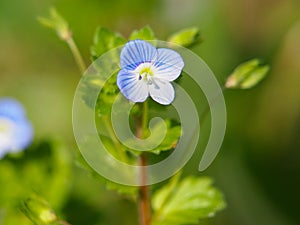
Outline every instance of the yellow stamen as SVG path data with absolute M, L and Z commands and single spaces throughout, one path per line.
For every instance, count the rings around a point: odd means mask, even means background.
M 148 75 L 153 76 L 153 74 L 152 70 L 148 67 L 145 68 L 144 68 L 140 71 L 140 75 L 145 74 L 146 74 L 146 77 Z

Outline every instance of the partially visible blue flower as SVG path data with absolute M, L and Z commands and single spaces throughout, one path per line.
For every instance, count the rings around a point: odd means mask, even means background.
M 144 102 L 148 97 L 150 95 L 152 99 L 161 104 L 166 105 L 170 104 L 174 100 L 175 94 L 174 88 L 170 82 L 179 77 L 184 66 L 184 63 L 182 58 L 176 51 L 165 48 L 159 48 L 157 49 L 146 41 L 139 40 L 135 40 L 127 43 L 122 50 L 120 58 L 121 69 L 117 78 L 117 85 L 124 96 L 132 102 Z
M 33 131 L 32 126 L 26 117 L 24 109 L 20 103 L 15 100 L 8 98 L 2 98 L 0 101 L 0 159 L 9 152 L 18 152 L 23 150 L 29 146 L 32 141 L 33 135 Z

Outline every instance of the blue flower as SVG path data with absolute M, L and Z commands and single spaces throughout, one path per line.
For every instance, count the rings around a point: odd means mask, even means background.
M 165 48 L 156 48 L 147 42 L 140 40 L 135 40 L 127 43 L 122 50 L 120 58 L 121 69 L 117 78 L 117 84 L 122 94 L 128 99 L 133 102 L 144 102 L 148 97 L 150 95 L 152 99 L 161 104 L 166 105 L 170 104 L 174 100 L 175 94 L 174 88 L 170 82 L 179 77 L 184 66 L 183 58 L 178 53 L 173 50 Z
M 8 98 L 2 98 L 0 101 L 0 160 L 7 152 L 18 152 L 23 150 L 29 146 L 32 140 L 33 136 L 33 130 L 31 125 L 29 121 L 27 120 L 24 109 L 20 103 L 15 100 Z

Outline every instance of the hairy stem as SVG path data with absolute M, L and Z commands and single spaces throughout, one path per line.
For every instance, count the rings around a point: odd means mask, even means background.
M 65 39 L 65 40 L 69 47 L 74 57 L 79 69 L 82 74 L 83 74 L 86 69 L 86 66 L 78 48 L 74 41 L 73 37 L 72 36 L 71 34 L 69 37 Z
M 146 100 L 143 104 L 143 108 L 142 121 L 141 125 L 142 127 L 142 131 L 141 138 L 145 138 L 147 135 L 148 119 L 148 101 Z
M 148 163 L 147 157 L 147 153 L 143 152 L 139 157 L 140 175 L 140 181 L 139 194 L 138 203 L 139 217 L 139 221 L 140 225 L 150 225 L 151 219 L 151 212 L 150 197 L 151 199 L 150 192 L 149 187 L 150 186 L 146 185 L 148 180 L 148 175 L 146 167 Z M 148 118 L 148 103 L 146 100 L 143 104 L 143 114 L 141 120 L 141 122 L 137 124 L 137 127 L 136 134 L 138 138 L 145 138 L 147 134 Z
M 140 164 L 139 165 L 141 166 L 140 173 L 140 179 L 141 185 L 139 189 L 139 199 L 138 203 L 139 213 L 139 219 L 140 225 L 150 225 L 151 218 L 150 193 L 149 186 L 145 185 L 147 182 L 147 171 L 145 168 L 145 167 L 147 164 L 147 155 L 144 153 L 142 153 L 139 159 L 140 160 Z

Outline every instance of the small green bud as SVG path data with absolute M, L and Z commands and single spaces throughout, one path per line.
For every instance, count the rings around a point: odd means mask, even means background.
M 268 65 L 260 65 L 260 61 L 258 59 L 254 59 L 249 61 L 248 61 L 238 66 L 228 78 L 225 84 L 225 87 L 229 89 L 248 89 L 253 87 L 259 83 L 267 74 L 269 70 L 270 69 Z
M 22 211 L 33 223 L 41 225 L 47 225 L 56 222 L 58 219 L 52 208 L 50 207 L 49 203 L 42 199 L 38 197 L 32 197 L 25 200 L 21 208 Z
M 46 27 L 48 27 L 56 31 L 58 36 L 63 40 L 68 40 L 72 35 L 71 30 L 70 32 L 69 26 L 65 19 L 57 12 L 55 8 L 51 8 L 50 10 L 50 14 L 49 18 L 47 18 L 39 17 L 38 20 L 40 23 Z
M 190 47 L 195 44 L 200 42 L 201 40 L 200 36 L 200 32 L 198 28 L 194 27 L 190 28 L 188 28 L 181 30 L 170 36 L 171 37 L 167 40 L 170 42 L 180 45 L 184 47 Z

